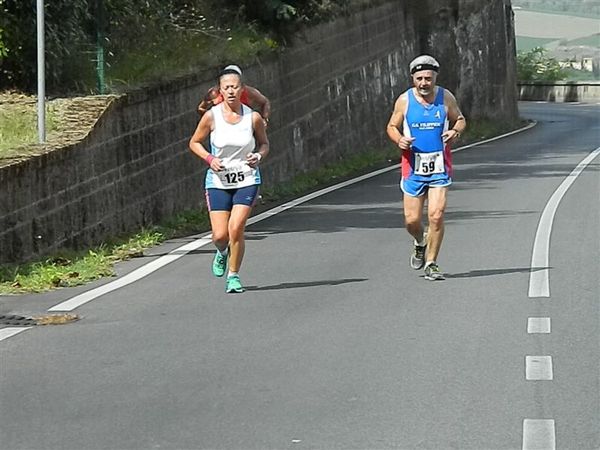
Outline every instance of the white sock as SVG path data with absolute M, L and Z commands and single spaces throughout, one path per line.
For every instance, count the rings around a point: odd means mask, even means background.
M 227 276 L 228 278 L 234 276 L 239 276 L 239 273 L 237 272 L 228 271 L 228 275 Z
M 414 244 L 418 246 L 425 246 L 427 242 L 425 236 L 423 236 L 421 242 L 419 242 L 416 240 L 414 240 Z
M 223 256 L 227 256 L 229 248 L 230 247 L 227 247 L 223 250 L 221 250 L 217 248 L 217 251 Z

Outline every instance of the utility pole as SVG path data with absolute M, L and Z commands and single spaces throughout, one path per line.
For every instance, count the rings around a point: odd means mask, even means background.
M 104 24 L 105 23 L 104 16 L 104 0 L 96 0 L 96 35 L 97 39 L 96 44 L 96 63 L 97 83 L 97 87 L 99 94 L 104 95 L 106 90 L 104 68 L 105 65 L 104 60 L 104 45 L 105 41 Z
M 37 107 L 38 141 L 40 144 L 44 143 L 46 139 L 45 126 L 45 42 L 44 31 L 45 27 L 44 22 L 44 5 L 43 0 L 37 0 L 37 76 L 38 80 L 37 87 Z

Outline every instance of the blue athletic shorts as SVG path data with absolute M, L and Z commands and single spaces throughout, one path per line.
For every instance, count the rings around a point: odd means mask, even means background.
M 428 187 L 444 187 L 452 185 L 452 179 L 449 177 L 443 179 L 432 181 L 418 181 L 407 179 L 401 178 L 400 183 L 400 187 L 404 194 L 408 195 L 412 197 L 419 197 L 427 193 Z
M 235 205 L 244 205 L 253 207 L 257 198 L 259 190 L 259 184 L 235 189 L 222 189 L 210 188 L 205 190 L 206 201 L 209 211 L 231 211 L 234 204 Z

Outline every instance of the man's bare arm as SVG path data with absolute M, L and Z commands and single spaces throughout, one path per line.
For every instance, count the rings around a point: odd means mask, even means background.
M 407 96 L 403 93 L 395 102 L 394 108 L 386 129 L 388 136 L 392 142 L 405 151 L 410 148 L 414 138 L 404 137 L 400 130 L 403 128 L 404 114 L 407 103 Z
M 447 109 L 447 117 L 451 128 L 442 135 L 444 142 L 454 141 L 466 130 L 466 120 L 459 108 L 456 99 L 452 93 L 445 89 L 444 98 L 444 102 Z
M 252 105 L 256 105 L 262 116 L 265 121 L 268 123 L 271 111 L 271 107 L 269 99 L 265 96 L 257 89 L 251 86 L 247 85 L 245 87 L 247 91 L 249 100 Z
M 214 100 L 219 96 L 219 90 L 216 86 L 212 86 L 207 92 L 202 100 L 198 106 L 198 112 L 202 117 L 205 112 L 212 108 L 214 105 Z

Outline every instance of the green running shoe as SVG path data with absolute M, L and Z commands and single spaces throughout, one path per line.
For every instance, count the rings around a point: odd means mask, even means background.
M 240 278 L 238 275 L 234 275 L 227 277 L 226 284 L 226 293 L 240 293 L 244 292 L 244 289 L 241 283 Z
M 427 280 L 432 281 L 440 281 L 445 279 L 444 275 L 440 270 L 437 264 L 435 263 L 429 263 L 425 268 L 425 274 L 424 278 Z
M 217 250 L 214 257 L 212 265 L 212 270 L 213 274 L 217 277 L 221 277 L 224 275 L 227 264 L 228 254 L 223 255 Z

